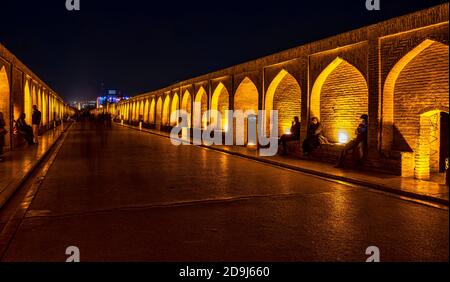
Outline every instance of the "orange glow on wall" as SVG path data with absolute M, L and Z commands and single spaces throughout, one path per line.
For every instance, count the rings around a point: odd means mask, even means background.
M 381 148 L 384 150 L 390 150 L 392 146 L 393 139 L 394 111 L 394 95 L 395 85 L 398 78 L 403 69 L 417 56 L 423 51 L 434 43 L 434 41 L 428 39 L 425 40 L 409 52 L 396 63 L 389 73 L 386 79 L 383 90 L 383 96 L 382 105 L 383 109 L 382 120 L 382 141 Z
M 155 100 L 153 97 L 151 100 L 150 106 L 149 117 L 149 121 L 150 123 L 154 123 L 155 121 Z
M 0 110 L 3 114 L 6 125 L 6 130 L 8 131 L 8 135 L 4 137 L 6 144 L 4 145 L 9 146 L 9 132 L 11 131 L 9 127 L 9 123 L 8 121 L 10 117 L 9 102 L 10 104 L 9 86 L 9 82 L 5 67 L 1 66 L 0 67 Z
M 291 123 L 295 115 L 301 118 L 301 89 L 295 78 L 285 70 L 282 69 L 269 85 L 266 95 L 265 102 L 265 108 L 266 136 L 270 136 L 270 110 L 278 110 L 278 134 L 280 137 L 283 133 L 287 134 L 290 132 Z
M 194 102 L 200 104 L 200 108 L 198 112 L 196 108 L 194 108 L 194 127 L 197 128 L 206 128 L 208 119 L 206 118 L 208 117 L 203 117 L 203 113 L 207 111 L 208 110 L 207 99 L 207 94 L 204 88 L 200 87 L 195 97 L 195 98 Z
M 160 96 L 157 101 L 156 108 L 156 124 L 161 124 L 162 110 L 162 99 Z
M 24 92 L 24 113 L 25 113 L 27 117 L 31 117 L 32 113 L 32 97 L 29 84 L 27 79 L 25 83 Z
M 228 129 L 227 112 L 229 108 L 229 95 L 227 90 L 223 83 L 219 83 L 214 92 L 212 96 L 211 105 L 211 110 L 213 111 L 217 111 L 218 114 L 221 114 L 221 125 L 222 126 L 218 127 L 224 131 L 227 131 Z M 211 125 L 215 127 L 217 126 L 217 117 L 213 116 L 211 116 Z
M 182 98 L 181 109 L 188 113 L 187 114 L 189 115 L 187 116 L 188 122 L 188 127 L 192 126 L 191 125 L 191 106 L 192 108 L 191 96 L 190 92 L 187 90 L 185 90 L 185 91 Z
M 245 114 L 244 133 L 244 140 L 247 144 L 248 133 L 247 135 L 248 122 L 247 117 L 250 113 L 257 116 L 258 112 L 258 98 L 259 96 L 257 88 L 253 82 L 246 76 L 239 85 L 235 92 L 234 99 L 234 111 L 241 110 Z M 236 126 L 234 126 L 234 131 L 234 136 L 236 136 Z
M 144 108 L 144 122 L 147 123 L 149 122 L 149 100 L 147 99 L 145 99 Z
M 340 138 L 339 131 L 346 131 L 349 139 L 355 138 L 355 130 L 360 122 L 359 117 L 363 114 L 368 114 L 368 89 L 366 81 L 362 74 L 355 67 L 344 60 L 338 57 L 326 67 L 318 77 L 314 84 L 311 96 L 311 117 L 318 117 L 324 129 L 324 134 L 330 142 L 338 143 Z
M 178 115 L 174 115 L 173 113 L 175 113 L 179 108 L 179 98 L 177 94 L 174 94 L 173 98 L 172 99 L 170 115 L 170 123 L 173 127 L 174 126 L 178 123 Z
M 170 96 L 168 93 L 165 97 L 162 112 L 162 125 L 167 125 L 169 124 L 170 106 Z

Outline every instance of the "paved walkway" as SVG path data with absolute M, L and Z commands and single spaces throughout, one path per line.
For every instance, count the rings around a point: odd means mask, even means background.
M 309 160 L 305 160 L 290 156 L 281 156 L 277 155 L 272 157 L 260 157 L 256 149 L 250 149 L 240 146 L 207 146 L 209 148 L 252 159 L 295 170 L 330 178 L 370 187 L 376 189 L 409 197 L 420 200 L 425 200 L 435 202 L 440 204 L 449 205 L 449 190 L 448 186 L 434 182 L 417 180 L 412 178 L 406 178 L 393 175 L 374 172 L 352 170 L 350 169 L 339 169 L 330 164 Z M 148 129 L 141 129 L 144 131 L 163 136 L 169 137 L 169 133 Z M 131 128 L 138 129 L 136 126 L 123 125 Z
M 448 261 L 449 249 L 449 214 L 447 209 L 420 204 L 344 182 L 334 181 L 196 146 L 173 146 L 168 138 L 117 126 L 109 128 L 87 122 L 78 122 L 63 136 L 64 140 L 55 157 L 45 172 L 36 169 L 43 178 L 31 187 L 25 187 L 0 212 L 0 224 L 6 224 L 0 234 L 0 262 L 64 262 L 68 257 L 65 252 L 68 246 L 79 247 L 81 262 L 150 261 L 182 262 L 297 261 L 343 261 L 364 262 L 367 258 L 365 253 L 368 246 L 378 246 L 382 262 L 397 261 Z
M 66 127 L 67 128 L 68 124 L 64 124 L 66 125 L 60 126 L 53 130 L 49 130 L 39 137 L 39 145 L 24 145 L 24 146 L 4 154 L 4 162 L 0 163 L 0 209 L 33 170 L 50 149 Z

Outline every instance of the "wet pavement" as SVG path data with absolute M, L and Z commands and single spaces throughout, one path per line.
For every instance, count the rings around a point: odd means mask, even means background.
M 6 152 L 4 156 L 4 162 L 0 162 L 0 209 L 15 191 L 24 178 L 28 175 L 33 168 L 51 147 L 58 138 L 65 127 L 67 128 L 68 124 L 63 125 L 47 131 L 41 136 L 39 136 L 39 145 L 25 145 L 12 151 Z
M 366 261 L 365 249 L 369 246 L 379 246 L 382 261 L 448 261 L 448 210 L 415 203 L 384 193 L 305 174 L 195 146 L 172 146 L 169 139 L 117 126 L 110 129 L 97 128 L 89 123 L 73 124 L 61 149 L 6 250 L 3 261 L 66 261 L 65 249 L 69 246 L 79 246 L 82 261 L 337 261 Z M 0 211 L 0 227 L 6 223 L 6 218 Z

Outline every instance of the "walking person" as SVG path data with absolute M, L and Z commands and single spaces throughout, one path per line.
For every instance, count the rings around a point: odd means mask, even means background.
M 345 165 L 344 164 L 345 158 L 349 151 L 357 149 L 361 150 L 360 151 L 360 156 L 358 162 L 358 166 L 361 166 L 365 158 L 367 150 L 368 123 L 368 114 L 363 114 L 360 118 L 360 123 L 356 131 L 356 137 L 348 143 L 346 144 L 344 148 L 341 152 L 337 165 L 334 167 L 341 168 Z
M 33 141 L 36 145 L 37 143 L 38 145 L 39 126 L 40 128 L 41 118 L 41 113 L 38 109 L 36 105 L 33 105 L 32 122 L 33 137 Z
M 300 129 L 301 127 L 298 116 L 295 116 L 290 129 L 290 134 L 284 134 L 280 137 L 279 141 L 279 145 L 281 142 L 283 149 L 283 155 L 287 155 L 287 142 L 294 141 L 299 141 L 300 139 Z
M 4 113 L 0 112 L 0 162 L 3 162 L 3 148 L 5 145 L 5 135 L 7 134 L 7 130 L 5 128 L 6 124 L 4 120 L 3 114 Z

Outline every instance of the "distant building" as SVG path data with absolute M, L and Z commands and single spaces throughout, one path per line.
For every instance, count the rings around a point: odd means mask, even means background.
M 108 104 L 112 104 L 120 102 L 120 101 L 129 99 L 129 97 L 122 95 L 121 91 L 113 89 L 108 89 L 103 91 L 103 95 L 99 97 L 97 97 L 96 103 L 96 107 L 98 108 L 102 108 L 106 106 Z
M 74 108 L 79 109 L 77 110 L 82 110 L 96 108 L 97 104 L 97 101 L 93 100 L 83 100 L 79 101 L 74 101 L 69 104 Z

